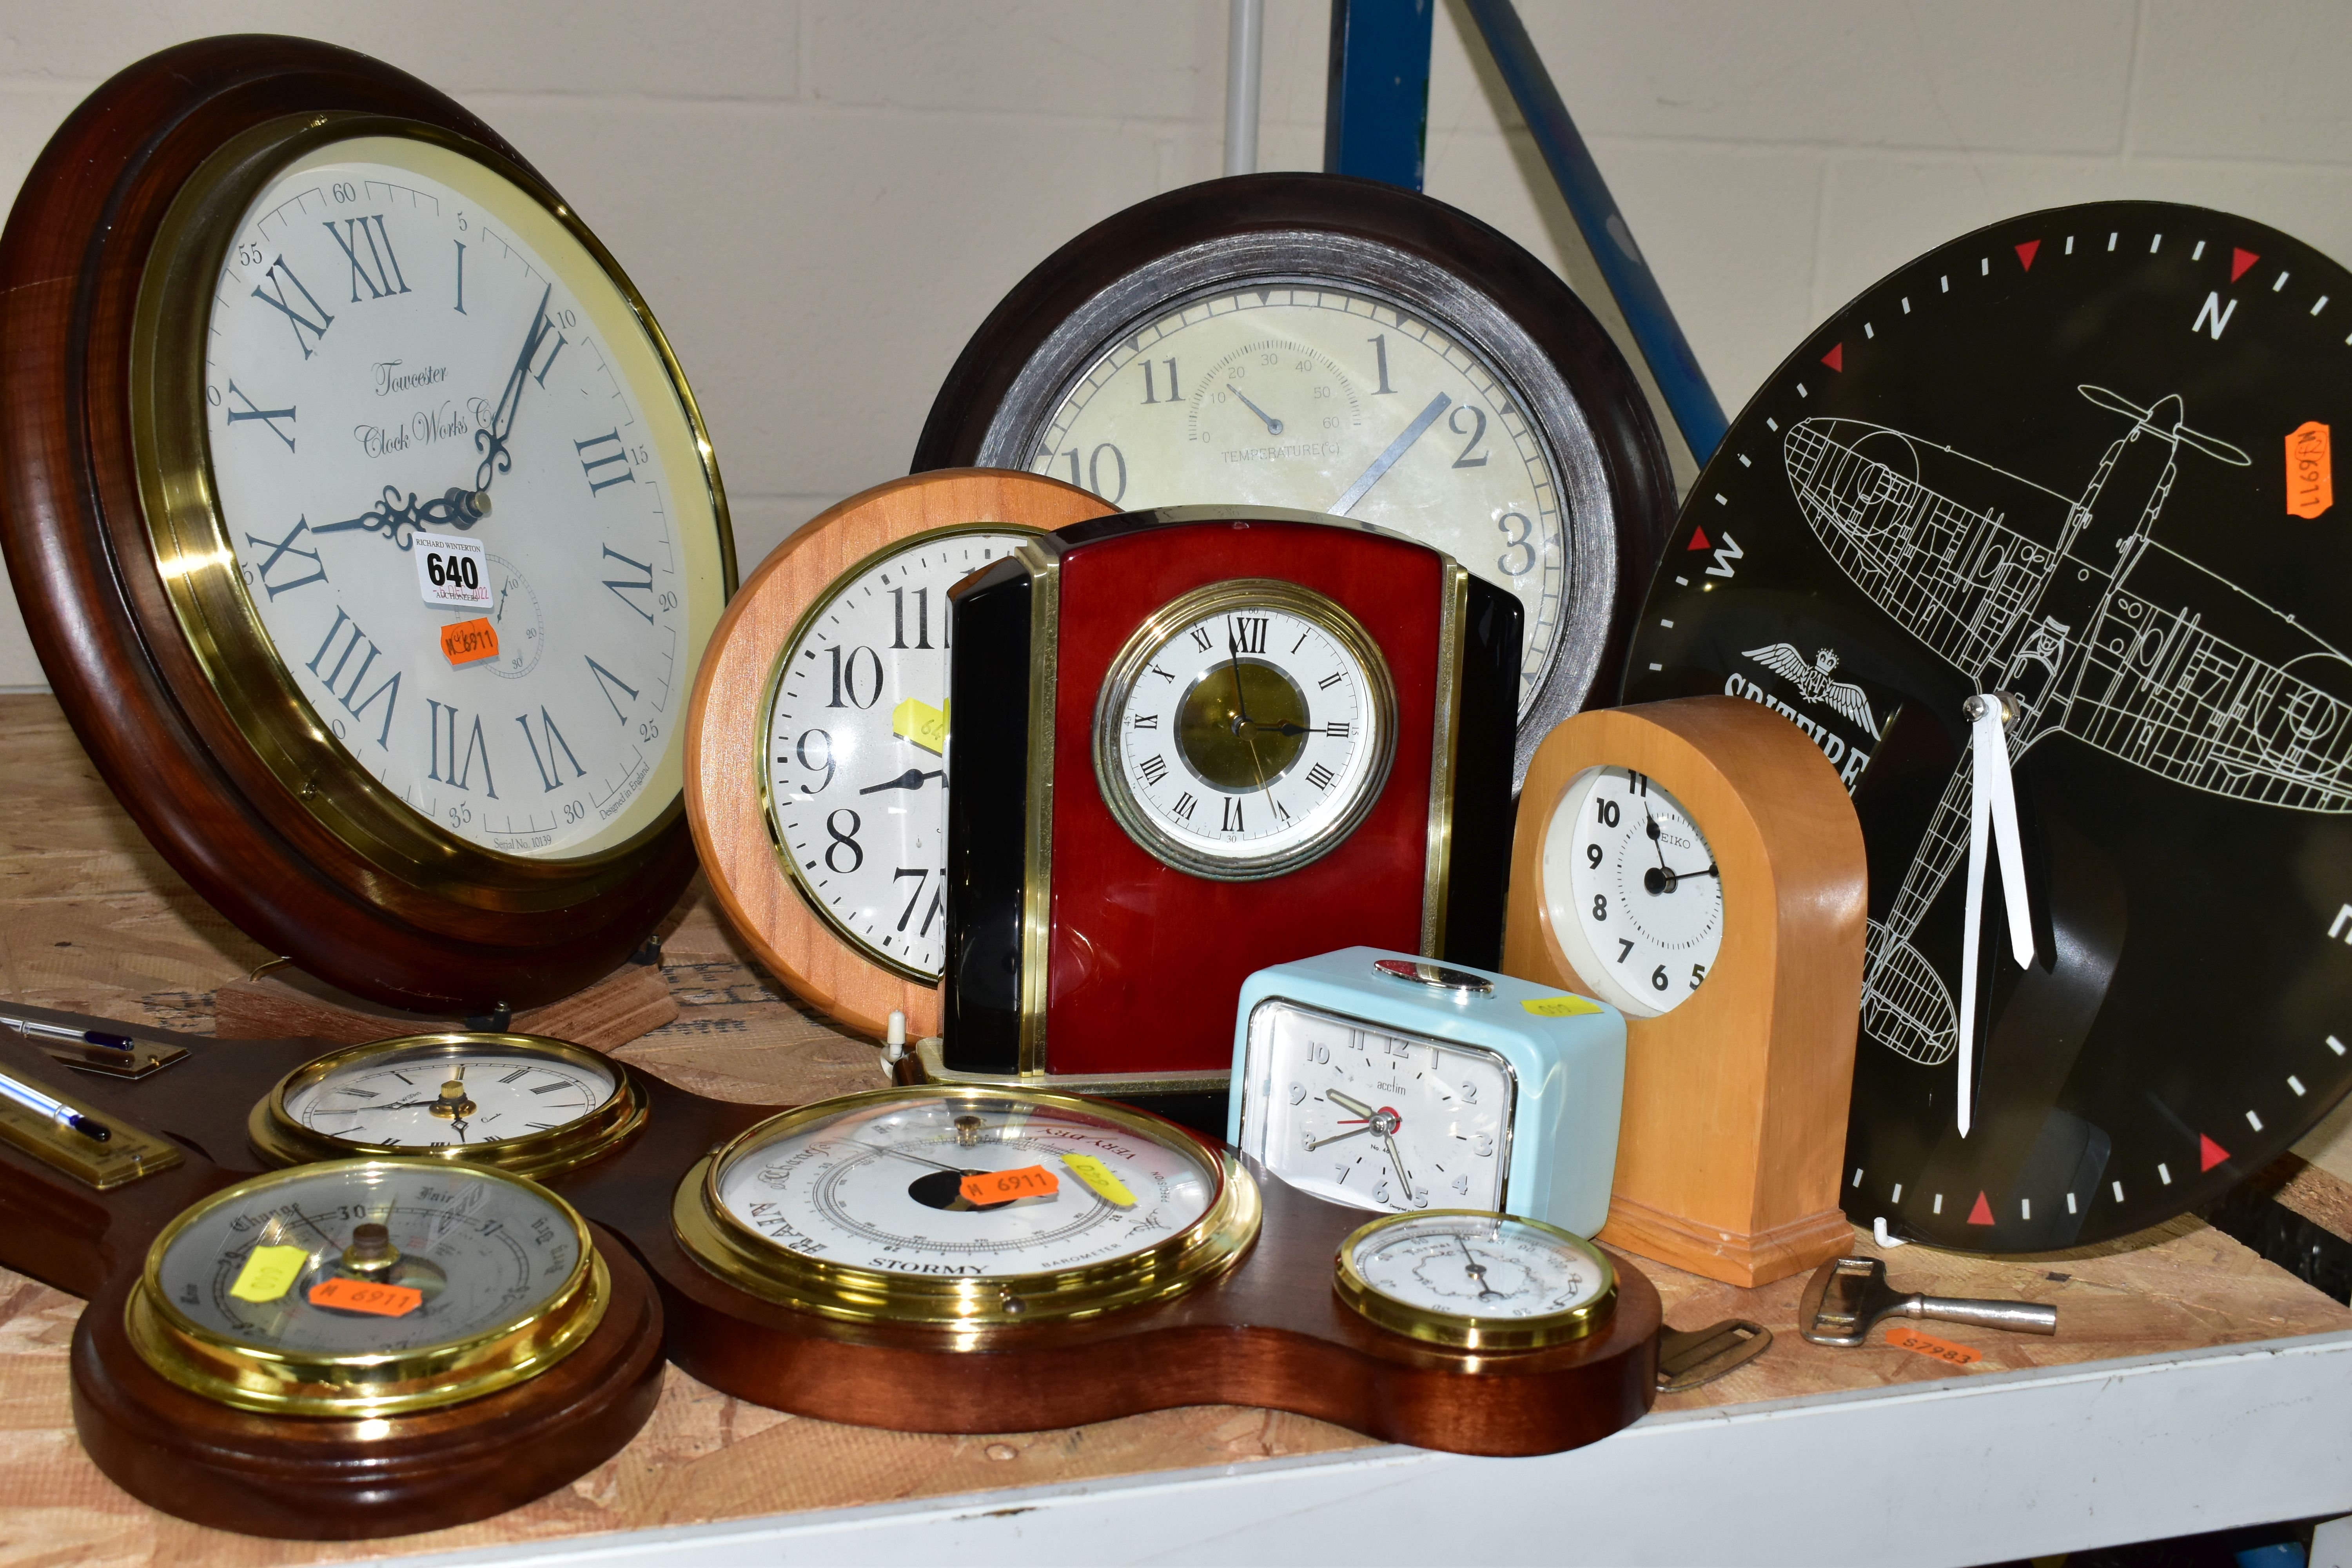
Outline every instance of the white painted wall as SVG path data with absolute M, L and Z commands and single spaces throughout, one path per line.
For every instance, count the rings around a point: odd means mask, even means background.
M 712 425 L 746 568 L 823 505 L 903 470 L 937 384 L 988 308 L 1033 264 L 1082 227 L 1150 195 L 1219 173 L 1226 0 L 709 0 L 659 7 L 629 0 L 410 0 L 366 7 L 299 0 L 0 0 L 0 188 L 14 189 L 56 123 L 104 77 L 147 52 L 194 36 L 244 30 L 309 34 L 368 51 L 441 86 L 496 126 L 562 189 L 644 286 L 677 347 Z M 2352 118 L 2342 86 L 2352 59 L 2352 4 L 2287 0 L 1520 0 L 1520 9 L 1727 410 L 1737 407 L 1808 329 L 1888 268 L 1963 231 L 2038 205 L 2150 195 L 2234 209 L 2352 259 Z M 1440 15 L 1431 93 L 1427 186 L 1547 256 L 1565 216 L 1455 10 Z M 1314 168 L 1320 160 L 1327 0 L 1268 0 L 1261 167 Z M 0 689 L 41 683 L 12 602 L 0 610 Z

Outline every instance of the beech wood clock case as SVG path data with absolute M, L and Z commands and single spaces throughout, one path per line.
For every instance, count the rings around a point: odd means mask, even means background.
M 1173 1114 L 1222 1131 L 1234 1007 L 1244 978 L 1265 965 L 1353 944 L 1412 951 L 1484 967 L 1498 967 L 1507 868 L 1519 610 L 1516 602 L 1425 546 L 1367 526 L 1274 509 L 1178 508 L 1073 525 L 955 589 L 950 747 L 957 748 L 948 836 L 951 905 L 940 1062 L 948 1073 L 1081 1079 L 1084 1092 L 1198 1096 Z M 1274 579 L 1323 595 L 1371 631 L 1395 686 L 1395 747 L 1384 787 L 1350 835 L 1318 858 L 1279 875 L 1224 881 L 1181 869 L 1147 852 L 1113 815 L 1092 757 L 1098 699 L 1116 655 L 1162 606 L 1212 584 Z

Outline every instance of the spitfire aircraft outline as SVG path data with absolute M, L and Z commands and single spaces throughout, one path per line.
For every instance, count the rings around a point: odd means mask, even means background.
M 2169 393 L 2144 407 L 2105 387 L 2082 384 L 2083 397 L 2133 422 L 2107 448 L 2079 499 L 2069 497 L 1959 452 L 1868 421 L 1819 416 L 1792 423 L 1783 440 L 1783 458 L 1801 511 L 1832 561 L 1907 632 L 1984 691 L 2008 693 L 2018 710 L 2006 732 L 2011 766 L 2042 740 L 2062 733 L 2170 781 L 2221 795 L 2304 811 L 2352 813 L 2352 703 L 2309 679 L 2324 670 L 2352 693 L 2352 658 L 2269 604 L 2155 540 L 2154 530 L 2175 483 L 2181 447 L 2237 468 L 2252 462 L 2241 448 L 2187 426 L 2182 397 Z M 1885 919 L 1868 921 L 1862 1032 L 1920 1066 L 1941 1067 L 1956 1054 L 1958 1014 L 1943 979 L 1910 940 L 1942 890 L 1968 840 L 1972 757 L 1963 752 Z M 2210 583 L 2276 641 L 2301 650 L 2281 660 L 2262 658 L 2205 627 L 2202 609 L 2162 603 L 2134 584 L 2135 573 Z M 2031 516 L 1966 504 L 1919 481 L 1923 462 L 1940 468 L 1977 469 Z

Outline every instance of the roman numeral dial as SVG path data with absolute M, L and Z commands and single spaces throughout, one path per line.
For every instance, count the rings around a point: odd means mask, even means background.
M 443 839 L 507 855 L 554 860 L 594 856 L 632 840 L 676 801 L 690 677 L 727 591 L 723 533 L 698 449 L 659 350 L 614 277 L 538 198 L 458 153 L 407 138 L 373 136 L 319 143 L 269 180 L 239 219 L 210 300 L 203 377 L 206 426 L 226 548 L 267 645 L 335 749 Z
M 1113 661 L 1096 725 L 1095 769 L 1115 816 L 1141 847 L 1178 868 L 1217 879 L 1255 879 L 1297 868 L 1331 849 L 1360 824 L 1384 785 L 1395 728 L 1393 690 L 1380 648 L 1341 605 L 1292 584 L 1242 579 L 1190 594 L 1162 609 Z

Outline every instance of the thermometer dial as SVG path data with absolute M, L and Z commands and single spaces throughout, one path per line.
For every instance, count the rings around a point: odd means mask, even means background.
M 1052 1094 L 931 1087 L 852 1095 L 785 1113 L 748 1131 L 688 1173 L 673 1212 L 685 1247 L 711 1271 L 753 1293 L 837 1317 L 947 1323 L 1008 1323 L 1090 1315 L 1184 1290 L 1238 1259 L 1255 1235 L 1259 1212 L 1256 1188 L 1237 1163 L 1170 1123 L 1118 1106 Z
M 419 1161 L 352 1159 L 254 1177 L 185 1211 L 154 1242 L 127 1310 L 129 1337 L 144 1361 L 178 1385 L 236 1408 L 299 1415 L 384 1415 L 454 1404 L 536 1376 L 583 1343 L 601 1321 L 611 1288 L 580 1215 L 552 1193 L 499 1172 Z
M 1432 1211 L 1376 1219 L 1349 1236 L 1337 1255 L 1335 1288 L 1347 1304 L 1377 1325 L 1426 1342 L 1486 1351 L 1528 1349 L 1583 1337 L 1605 1322 L 1615 1307 L 1616 1277 L 1609 1258 L 1591 1243 L 1550 1225 L 1517 1216 L 1460 1211 Z

